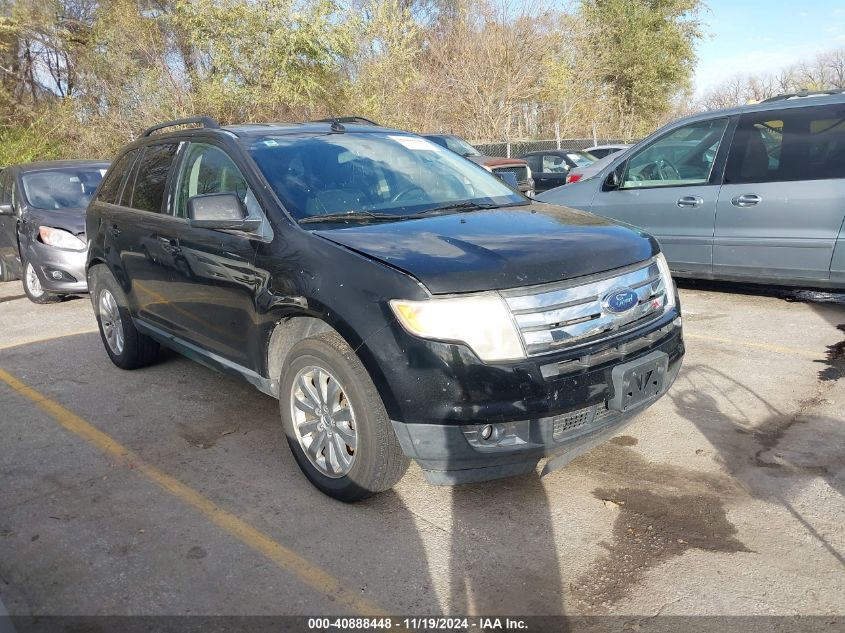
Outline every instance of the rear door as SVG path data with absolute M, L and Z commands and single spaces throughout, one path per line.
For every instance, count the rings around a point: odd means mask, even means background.
M 731 277 L 739 276 L 751 279 L 810 280 L 829 280 L 833 251 L 845 214 L 845 104 L 797 107 L 742 114 L 733 141 L 718 202 L 714 248 L 714 274 Z
M 177 223 L 173 217 L 165 213 L 167 184 L 180 142 L 169 141 L 147 145 L 142 148 L 134 169 L 124 186 L 120 203 L 109 212 L 105 229 L 106 239 L 111 241 L 128 284 L 128 294 L 131 307 L 137 316 L 161 329 L 172 332 L 174 327 L 171 299 L 172 257 L 156 257 L 161 253 L 167 253 L 176 245 Z
M 529 162 L 534 180 L 536 191 L 545 191 L 566 184 L 566 178 L 571 167 L 563 156 L 553 153 L 546 153 L 532 156 L 534 163 Z
M 672 129 L 638 150 L 617 169 L 620 185 L 616 188 L 602 186 L 595 196 L 590 210 L 599 215 L 623 221 L 641 227 L 658 239 L 672 269 L 677 272 L 710 273 L 712 268 L 712 254 L 716 209 L 721 179 L 721 170 L 727 150 L 722 143 L 730 124 L 728 116 L 694 122 Z

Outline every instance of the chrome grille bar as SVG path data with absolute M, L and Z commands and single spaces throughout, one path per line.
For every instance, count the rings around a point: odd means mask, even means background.
M 503 292 L 518 327 L 528 354 L 535 355 L 551 351 L 561 346 L 604 334 L 612 334 L 655 319 L 662 315 L 667 304 L 666 285 L 656 261 L 652 260 L 632 270 L 611 272 L 605 275 L 584 280 L 525 289 Z M 615 313 L 606 309 L 603 302 L 608 293 L 622 288 L 631 289 L 637 296 L 637 305 L 624 313 Z

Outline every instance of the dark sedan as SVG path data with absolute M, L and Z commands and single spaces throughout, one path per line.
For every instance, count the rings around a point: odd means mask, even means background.
M 41 162 L 7 167 L 0 175 L 0 279 L 21 278 L 26 296 L 35 303 L 50 303 L 59 300 L 63 294 L 74 294 L 87 291 L 85 265 L 87 245 L 85 235 L 85 210 L 109 165 L 103 161 L 76 161 Z
M 566 184 L 566 178 L 571 169 L 585 167 L 595 162 L 597 158 L 588 152 L 584 151 L 564 150 L 546 150 L 527 153 L 520 157 L 528 163 L 534 178 L 535 191 L 542 192 Z

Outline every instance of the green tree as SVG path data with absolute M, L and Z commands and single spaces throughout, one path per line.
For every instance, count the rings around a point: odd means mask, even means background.
M 696 60 L 695 45 L 702 35 L 698 15 L 703 5 L 701 0 L 583 0 L 579 13 L 584 27 L 579 37 L 580 62 L 591 67 L 598 93 L 594 96 L 606 102 L 613 114 L 613 124 L 618 135 L 627 138 L 641 136 L 651 131 L 672 107 L 674 98 L 689 86 Z

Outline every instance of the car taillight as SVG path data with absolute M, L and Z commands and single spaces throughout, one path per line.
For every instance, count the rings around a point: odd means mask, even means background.
M 568 184 L 579 181 L 582 177 L 582 174 L 578 173 L 572 173 L 566 176 L 566 184 Z

